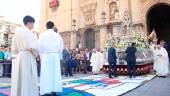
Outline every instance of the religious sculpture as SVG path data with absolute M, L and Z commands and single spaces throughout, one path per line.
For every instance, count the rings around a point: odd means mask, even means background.
M 130 28 L 131 20 L 130 16 L 129 15 L 128 9 L 127 8 L 124 12 L 123 17 L 122 26 L 122 30 L 124 34 L 125 34 L 129 33 L 127 32 L 131 30 L 127 30 Z
M 83 5 L 81 8 L 81 10 L 84 16 L 85 21 L 85 25 L 90 25 L 95 24 L 95 15 L 96 11 L 97 3 L 89 3 L 91 4 Z
M 115 19 L 116 15 L 118 12 L 117 3 L 115 2 L 111 2 L 109 5 L 109 20 L 112 21 Z

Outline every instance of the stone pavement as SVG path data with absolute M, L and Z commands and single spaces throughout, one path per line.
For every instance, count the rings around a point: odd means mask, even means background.
M 122 96 L 170 96 L 170 75 L 166 78 L 156 77 L 152 80 L 141 86 L 134 90 L 133 90 L 130 92 Z
M 130 92 L 123 95 L 124 96 L 170 96 L 170 75 L 166 78 L 156 77 L 152 80 L 139 87 L 134 90 L 133 90 Z M 10 83 L 11 79 L 9 78 L 0 78 L 0 83 Z M 74 78 L 80 78 L 85 76 L 89 76 L 88 75 L 82 74 L 81 75 L 79 74 L 77 75 L 75 75 Z M 63 79 L 66 79 L 66 77 L 63 77 Z M 68 80 L 68 77 L 67 78 Z

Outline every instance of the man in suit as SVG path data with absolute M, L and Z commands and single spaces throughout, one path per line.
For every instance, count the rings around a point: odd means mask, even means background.
M 133 43 L 132 42 L 131 46 L 126 49 L 126 54 L 127 52 L 126 58 L 128 70 L 128 74 L 131 79 L 133 75 L 135 78 L 136 74 L 135 76 L 136 70 L 136 58 L 135 54 L 137 50 L 135 46 L 137 44 Z
M 3 49 L 4 48 L 0 47 L 0 63 L 4 63 L 5 53 L 4 55 Z M 4 73 L 3 70 L 4 72 L 3 67 L 5 65 L 0 64 L 0 77 L 2 77 Z
M 113 78 L 112 75 L 113 73 L 114 77 L 118 77 L 117 71 L 117 67 L 116 62 L 117 64 L 117 59 L 115 46 L 113 43 L 112 48 L 111 46 L 108 50 L 108 55 L 109 69 L 109 78 Z
M 73 76 L 72 73 L 72 69 L 70 65 L 70 62 L 71 56 L 68 48 L 65 48 L 63 51 L 63 57 L 64 69 L 64 73 L 67 78 L 68 74 L 69 76 Z

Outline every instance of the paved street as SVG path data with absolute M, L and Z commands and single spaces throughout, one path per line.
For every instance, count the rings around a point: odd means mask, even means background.
M 170 76 L 166 77 L 168 78 L 163 78 L 157 77 L 143 85 L 136 89 L 122 96 L 170 96 Z
M 130 92 L 123 95 L 124 96 L 170 96 L 170 76 L 166 77 L 168 78 L 164 78 L 156 77 L 152 80 L 143 85 L 139 87 L 134 90 L 133 90 Z M 10 83 L 10 79 L 8 78 L 0 78 L 0 83 Z M 87 76 L 89 75 L 84 75 L 84 74 L 82 75 L 76 75 L 73 77 L 77 78 Z M 65 79 L 65 77 L 62 78 Z

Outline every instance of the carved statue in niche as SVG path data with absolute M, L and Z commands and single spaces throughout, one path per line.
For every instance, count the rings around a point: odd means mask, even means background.
M 117 16 L 115 15 L 118 15 L 118 9 L 116 1 L 112 2 L 109 4 L 109 20 L 112 21 L 115 19 L 116 19 Z
M 122 30 L 124 34 L 127 34 L 129 30 L 130 32 L 129 27 L 130 29 L 131 19 L 132 18 L 130 18 L 128 9 L 125 9 L 123 16 Z

